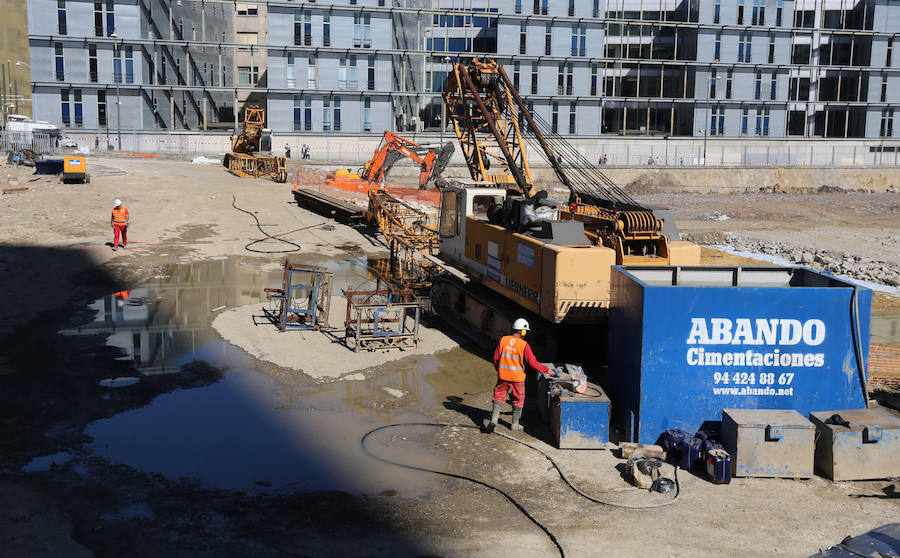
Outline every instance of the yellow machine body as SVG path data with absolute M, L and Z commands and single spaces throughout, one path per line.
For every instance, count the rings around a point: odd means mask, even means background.
M 63 171 L 59 178 L 63 182 L 75 182 L 86 183 L 90 181 L 86 171 L 86 158 L 83 156 L 76 156 L 65 156 L 63 159 Z
M 559 245 L 488 222 L 486 207 L 502 201 L 507 193 L 505 189 L 453 187 L 443 190 L 440 227 L 440 257 L 475 278 L 478 282 L 553 323 L 588 323 L 601 318 L 609 308 L 611 268 L 618 263 L 626 265 L 699 265 L 700 249 L 698 245 L 682 241 L 666 241 L 665 256 L 623 256 L 612 248 L 592 243 L 589 235 L 584 235 L 583 245 Z

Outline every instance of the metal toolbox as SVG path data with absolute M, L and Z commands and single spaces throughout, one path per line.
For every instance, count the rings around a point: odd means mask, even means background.
M 816 428 L 815 463 L 817 472 L 834 481 L 876 479 L 900 476 L 900 419 L 885 408 L 875 408 L 829 411 L 810 413 L 810 419 Z M 834 414 L 840 417 L 836 422 L 846 421 L 850 426 L 826 423 Z
M 553 395 L 549 403 L 550 427 L 559 449 L 605 449 L 609 438 L 609 409 L 610 401 L 601 388 L 595 384 L 588 382 L 586 391 L 582 394 Z
M 722 439 L 724 447 L 732 457 L 734 477 L 771 477 L 808 478 L 813 476 L 814 441 L 815 427 L 801 414 L 792 410 L 745 409 L 723 409 L 722 414 Z

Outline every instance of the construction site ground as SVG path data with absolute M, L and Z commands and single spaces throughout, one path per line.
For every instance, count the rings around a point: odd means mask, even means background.
M 285 256 L 334 268 L 340 288 L 372 286 L 367 262 L 388 252 L 375 236 L 298 208 L 287 184 L 231 177 L 222 166 L 159 158 L 89 156 L 90 184 L 62 184 L 24 168 L 0 167 L 3 188 L 28 188 L 0 195 L 0 387 L 0 554 L 14 556 L 552 556 L 558 553 L 547 536 L 498 491 L 462 479 L 395 467 L 367 454 L 360 439 L 371 429 L 406 422 L 439 422 L 475 426 L 487 416 L 495 376 L 486 350 L 434 317 L 423 324 L 430 341 L 413 354 L 361 364 L 340 342 L 315 344 L 315 361 L 305 358 L 302 343 L 314 333 L 278 332 L 250 307 L 264 287 L 280 287 L 280 263 Z M 833 483 L 826 480 L 736 479 L 729 485 L 713 485 L 696 475 L 680 472 L 681 496 L 673 505 L 636 512 L 587 502 L 563 483 L 548 461 L 533 450 L 470 428 L 408 426 L 376 431 L 366 448 L 385 460 L 474 478 L 503 490 L 556 536 L 567 556 L 809 555 L 900 517 L 897 479 Z M 706 245 L 727 245 L 738 253 L 760 241 L 785 244 L 776 255 L 810 254 L 812 268 L 842 258 L 882 281 L 872 309 L 884 344 L 900 345 L 898 193 L 821 193 L 685 194 L 662 188 L 634 193 L 643 202 L 671 207 L 684 234 Z M 145 375 L 102 333 L 75 335 L 70 332 L 91 322 L 94 302 L 128 288 L 184 320 L 156 320 L 198 346 L 174 369 Z M 555 450 L 545 429 L 529 416 L 525 432 L 513 434 L 553 454 L 582 491 L 626 504 L 657 504 L 672 498 L 633 489 L 623 480 L 622 462 L 609 451 Z M 252 218 L 232 204 L 255 214 L 265 230 L 302 246 L 292 254 L 259 254 L 244 248 L 262 236 Z M 109 214 L 115 198 L 121 198 L 131 213 L 128 250 L 112 251 Z M 744 256 L 705 248 L 703 264 L 767 264 Z M 281 343 L 240 350 L 241 337 L 265 336 L 266 330 Z M 322 181 L 322 172 L 295 167 L 288 173 L 311 185 Z M 879 385 L 876 395 L 885 405 L 898 406 L 897 392 Z M 196 292 L 187 287 L 214 282 L 217 272 L 237 279 Z M 249 246 L 257 250 L 290 249 L 289 245 L 269 240 Z M 235 302 L 218 309 L 209 296 Z M 334 311 L 331 326 L 342 324 L 343 313 Z M 131 379 L 114 388 L 101 380 Z M 506 405 L 500 429 L 505 431 L 510 415 Z M 226 325 L 212 323 L 233 311 Z

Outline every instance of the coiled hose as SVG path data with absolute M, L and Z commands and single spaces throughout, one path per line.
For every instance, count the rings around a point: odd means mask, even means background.
M 382 426 L 369 431 L 361 439 L 362 450 L 374 459 L 394 466 L 465 480 L 490 489 L 500 494 L 512 504 L 529 520 L 544 532 L 557 549 L 561 558 L 565 558 L 565 553 L 558 539 L 549 528 L 532 515 L 527 509 L 507 492 L 486 482 L 464 475 L 401 463 L 377 455 L 368 448 L 367 442 L 371 436 L 379 432 L 392 429 L 418 426 L 440 428 L 457 428 L 480 429 L 477 425 L 431 422 L 410 422 Z M 674 496 L 667 501 L 641 505 L 628 504 L 613 502 L 587 494 L 576 486 L 567 476 L 558 462 L 546 452 L 535 445 L 495 430 L 494 434 L 527 447 L 539 453 L 551 463 L 565 483 L 578 495 L 592 502 L 621 509 L 638 510 L 657 508 L 673 504 L 679 497 L 681 492 L 677 474 L 677 465 L 674 469 L 674 481 L 676 489 Z

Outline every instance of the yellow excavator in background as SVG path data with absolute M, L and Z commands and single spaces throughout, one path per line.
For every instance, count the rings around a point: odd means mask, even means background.
M 230 173 L 240 177 L 263 178 L 271 178 L 276 182 L 283 183 L 287 181 L 286 162 L 286 157 L 269 154 L 259 154 L 262 146 L 269 147 L 263 151 L 271 151 L 271 137 L 264 132 L 265 110 L 257 105 L 249 105 L 244 107 L 244 120 L 241 134 L 233 137 L 232 152 L 225 155 L 223 163 Z

